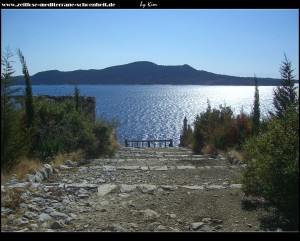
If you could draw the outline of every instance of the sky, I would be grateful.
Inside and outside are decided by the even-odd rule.
[[[30,76],[42,71],[50,70],[71,71],[81,69],[101,69],[112,66],[126,64],[137,61],[150,61],[159,65],[180,65],[187,64],[196,69],[221,74],[245,77],[263,77],[280,78],[279,69],[285,53],[292,62],[296,79],[299,79],[299,9],[241,10],[214,9],[212,10],[192,9],[60,9],[1,9],[1,53],[8,47],[14,52],[19,47],[25,57]],[[22,75],[22,70],[16,55],[14,65],[15,75]]]

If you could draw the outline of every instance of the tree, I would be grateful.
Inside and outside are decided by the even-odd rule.
[[[284,55],[284,61],[282,61],[282,65],[280,67],[280,72],[282,80],[281,81],[281,86],[279,86],[274,90],[274,94],[273,103],[275,109],[275,113],[269,113],[273,115],[274,115],[278,118],[282,117],[283,113],[289,108],[295,109],[296,106],[298,101],[297,98],[296,88],[294,84],[294,80],[295,76],[293,74],[294,69],[292,69],[292,63],[287,57],[285,53]]]
[[[256,135],[257,134],[259,133],[260,121],[260,109],[259,96],[258,83],[258,79],[254,75],[255,86],[254,103],[252,117],[252,134]]]
[[[204,120],[201,116],[197,115],[195,120],[194,123],[194,136],[193,134],[194,140],[192,148],[195,153],[199,154],[203,153],[203,149],[205,145],[205,132],[204,128],[205,124],[204,125]]]
[[[22,66],[22,71],[24,75],[25,79],[25,103],[26,111],[27,123],[27,127],[31,127],[33,125],[34,117],[34,109],[32,95],[32,89],[30,80],[30,76],[28,71],[25,59],[20,49],[17,49],[17,53]]]
[[[266,131],[249,139],[245,145],[246,156],[245,160],[247,164],[243,178],[243,190],[246,195],[257,196],[265,198],[271,204],[277,208],[278,213],[289,220],[291,225],[290,229],[299,228],[299,110],[299,105],[296,111],[292,110],[288,110],[283,113],[281,118],[273,118],[270,122]]]
[[[4,168],[11,167],[16,158],[18,154],[18,146],[19,134],[20,134],[17,130],[19,125],[17,124],[16,103],[11,95],[19,91],[19,89],[12,89],[11,87],[13,84],[12,76],[15,71],[14,71],[11,63],[14,62],[10,59],[14,56],[11,50],[8,46],[4,52],[1,57],[2,72],[1,79],[1,167]]]
[[[185,116],[184,121],[183,129],[182,134],[181,136],[180,134],[180,146],[183,147],[188,147],[192,144],[193,138],[193,132],[190,125],[187,124],[187,119]]]
[[[75,110],[78,111],[79,111],[80,100],[79,99],[80,92],[78,87],[76,84],[75,89],[74,97],[75,99]]]

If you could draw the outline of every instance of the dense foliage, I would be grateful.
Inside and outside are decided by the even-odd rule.
[[[279,210],[278,211],[288,218],[293,220],[299,223],[299,111],[285,111],[280,119],[273,118],[269,124],[265,133],[259,135],[249,139],[245,145],[247,167],[245,171],[243,182],[244,191],[248,195],[263,197]]]
[[[273,104],[275,108],[275,113],[270,113],[272,114],[279,118],[282,117],[283,113],[289,108],[296,108],[298,102],[295,84],[294,85],[294,80],[295,76],[293,74],[294,69],[292,69],[292,62],[288,59],[286,55],[284,55],[285,58],[280,67],[281,81],[281,85],[277,87],[274,91]]]
[[[110,134],[113,130],[99,121],[93,122],[92,116],[88,116],[81,111],[76,111],[76,101],[67,100],[61,103],[56,103],[48,100],[40,96],[36,101],[35,105],[36,107],[36,122],[37,132],[35,136],[33,154],[43,160],[50,158],[59,153],[70,152],[82,149],[88,158],[97,157],[102,154],[107,155],[112,154],[113,150],[110,147]]]
[[[17,102],[11,96],[19,90],[9,88],[14,84],[11,77],[14,72],[12,65],[12,59],[13,55],[12,51],[8,48],[6,48],[6,52],[2,53],[1,63],[2,67],[1,72],[2,72],[1,77],[1,167],[5,167],[7,168],[15,165],[17,158],[26,153],[26,146],[24,143],[24,133],[21,127],[20,122],[21,111],[17,109]]]
[[[180,142],[179,146],[184,147],[190,147],[192,145],[193,139],[193,132],[191,126],[187,124],[187,119],[185,116],[184,121],[182,132],[182,135],[180,135]]]
[[[203,112],[196,116],[194,123],[194,129],[193,136],[194,134],[193,150],[195,153],[199,153],[203,152],[203,148],[209,146],[211,151],[219,149],[225,150],[229,148],[235,148],[239,149],[243,145],[244,141],[251,133],[251,117],[245,114],[242,109],[240,113],[236,116],[233,115],[233,112],[230,106],[224,106],[220,105],[218,110],[217,108],[211,109],[210,103],[208,101],[208,106],[205,112]]]
[[[260,125],[260,108],[259,97],[258,80],[255,75],[254,79],[255,83],[254,105],[253,103],[252,123],[253,123],[252,129],[252,133],[255,135],[259,133]]]
[[[76,86],[73,99],[62,102],[56,102],[41,96],[37,97],[33,97],[31,87],[30,80],[24,56],[18,48],[17,52],[22,65],[23,72],[25,76],[25,96],[16,98],[11,96],[19,90],[11,88],[13,82],[11,77],[14,72],[11,59],[13,55],[10,50],[2,54],[1,62],[2,66],[1,85],[1,169],[7,171],[14,167],[20,157],[30,157],[44,162],[48,162],[56,155],[62,153],[68,153],[80,150],[84,151],[86,158],[96,158],[102,155],[113,155],[116,148],[115,141],[114,130],[115,126],[108,125],[99,120],[94,121],[92,115],[88,115],[82,111],[79,99],[79,90]]]
[[[246,154],[245,160],[247,164],[243,178],[243,189],[246,195],[257,196],[265,198],[276,210],[278,215],[286,219],[290,230],[299,230],[299,107],[298,98],[293,80],[292,69],[291,63],[286,56],[280,69],[282,80],[281,86],[278,86],[274,92],[273,102],[275,110],[268,122],[264,123],[265,129],[257,135],[248,139],[244,147]]]
[[[294,85],[294,77],[291,62],[286,56],[280,68],[280,72],[282,79],[281,85],[274,90],[273,102],[275,113],[269,112],[271,115],[263,119],[260,118],[258,80],[254,77],[255,85],[254,103],[251,115],[245,114],[242,109],[239,115],[234,116],[230,107],[223,107],[222,105],[217,109],[212,109],[209,102],[206,111],[197,116],[194,122],[194,128],[192,136],[193,151],[197,153],[201,153],[208,150],[211,152],[216,150],[237,149],[241,149],[245,154],[243,161],[247,163],[243,177],[243,190],[246,195],[261,197],[265,199],[277,212],[279,219],[285,220],[284,223],[288,225],[287,230],[299,230],[299,102],[299,98]]]

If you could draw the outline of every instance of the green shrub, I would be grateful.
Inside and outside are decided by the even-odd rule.
[[[243,181],[243,189],[246,195],[259,196],[264,198],[277,208],[278,212],[282,214],[294,222],[299,224],[299,115],[299,111],[288,111],[283,114],[282,119],[273,118],[267,127],[266,131],[258,136],[254,136],[247,141],[245,145],[247,167],[244,174]]]
[[[95,158],[101,155],[107,155],[112,153],[110,145],[110,140],[112,129],[106,125],[99,121],[93,122],[90,117],[80,111],[76,111],[75,102],[71,100],[67,100],[63,102],[54,102],[41,97],[36,99],[36,120],[35,124],[36,132],[34,143],[34,150],[35,156],[45,161],[49,156],[50,158],[59,153],[69,153],[81,149],[85,152],[87,158]]]

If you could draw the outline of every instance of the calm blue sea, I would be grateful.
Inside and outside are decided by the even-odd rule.
[[[254,86],[206,86],[184,85],[180,86],[168,85],[79,85],[80,94],[86,96],[96,96],[96,115],[106,119],[116,118],[119,124],[117,131],[120,144],[124,145],[124,139],[174,139],[174,144],[178,146],[184,117],[187,117],[189,124],[192,124],[197,114],[207,109],[207,100],[210,101],[212,108],[216,108],[222,105],[231,106],[236,115],[243,109],[245,113],[250,113],[253,105],[254,97]],[[34,95],[42,94],[53,95],[74,95],[74,86],[68,85],[32,85]],[[265,117],[270,109],[272,111],[273,86],[260,86],[259,89],[261,113]],[[15,86],[23,88],[22,92],[24,92],[24,86]]]

